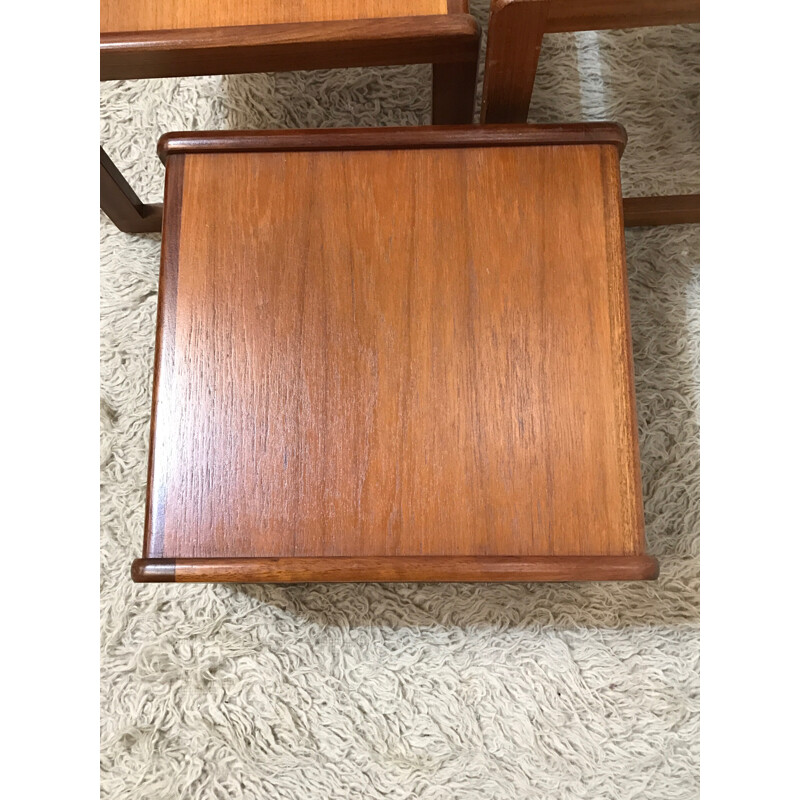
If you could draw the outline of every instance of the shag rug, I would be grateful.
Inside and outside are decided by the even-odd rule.
[[[425,585],[133,585],[129,564],[141,552],[160,244],[159,235],[122,235],[101,213],[101,610],[101,753],[102,797],[123,799],[290,798],[514,798],[695,798],[698,793],[699,719],[698,225],[627,231],[635,367],[648,546],[661,561],[661,577],[651,584]],[[430,66],[103,83],[101,90],[101,141],[142,197],[156,202],[163,191],[163,169],[154,152],[158,136],[169,130],[412,125],[428,121]],[[529,121],[616,120],[626,126],[630,140],[621,165],[626,195],[698,191],[699,157],[699,26],[674,27],[546,36]],[[472,4],[485,29],[488,0]]]

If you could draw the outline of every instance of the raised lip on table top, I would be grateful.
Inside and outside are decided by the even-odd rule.
[[[572,145],[614,145],[621,157],[627,140],[626,130],[616,122],[532,125],[524,124],[473,125],[295,130],[169,132],[161,136],[158,145],[158,154],[164,164],[171,155],[252,152],[411,149],[516,146]]]
[[[131,564],[131,577],[136,582],[227,582],[250,583],[357,582],[535,582],[655,580],[659,574],[658,560],[646,553],[612,556],[380,556],[206,558],[139,558]]]

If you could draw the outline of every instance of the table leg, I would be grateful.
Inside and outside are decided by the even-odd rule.
[[[162,217],[162,204],[146,204],[141,201],[101,146],[100,157],[100,207],[121,231],[129,233],[160,232]]]
[[[433,65],[432,100],[432,124],[469,124],[473,123],[477,69],[477,51],[475,61],[440,63]]]
[[[550,0],[492,0],[487,46],[481,113],[481,123],[509,123],[526,122],[543,38],[548,18]]]

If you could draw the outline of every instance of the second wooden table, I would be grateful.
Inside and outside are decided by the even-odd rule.
[[[100,70],[102,80],[244,73],[426,63],[433,63],[432,120],[436,125],[472,122],[480,28],[469,12],[468,0],[161,0],[101,0]],[[121,231],[150,232],[161,230],[161,206],[142,202],[105,152],[100,153],[101,207]]]

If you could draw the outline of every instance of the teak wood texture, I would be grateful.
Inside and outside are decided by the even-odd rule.
[[[103,0],[101,7],[100,80],[110,80],[423,63],[432,63],[432,123],[445,125],[472,123],[481,28],[469,13],[468,0],[203,0]],[[121,230],[132,232],[160,230],[160,210],[141,202],[111,161],[101,160],[101,207]]]
[[[469,12],[467,0],[424,0],[420,2],[347,0],[328,0],[324,2],[212,2],[208,0],[176,0],[167,3],[145,0],[129,3],[107,1],[101,13],[100,66],[101,80],[260,72],[421,63],[461,65],[463,74],[472,70],[472,97],[481,30]],[[472,107],[468,119],[441,120],[441,124],[472,121]],[[464,74],[453,89],[463,89]]]
[[[161,204],[146,204],[141,201],[102,148],[100,154],[100,191],[102,208],[112,221],[121,231],[132,233],[157,232],[161,231],[162,213]]]
[[[656,226],[668,224],[694,224],[700,222],[700,194],[693,195],[682,195],[635,197],[624,198],[623,203],[624,222],[626,227],[637,227]]]
[[[201,28],[366,19],[445,14],[448,9],[448,0],[101,0],[101,32],[111,32]]]
[[[700,0],[549,0],[549,10],[546,25],[546,33],[628,28],[695,23],[700,22]],[[506,3],[520,2],[518,0],[505,0]]]
[[[554,32],[634,27],[699,22],[699,0],[492,0],[489,25],[481,113],[481,123],[523,123],[527,118],[544,34]],[[625,199],[625,224],[629,227],[699,222],[699,195],[638,198]]]
[[[273,132],[167,135],[159,145],[167,170],[145,551],[132,570],[135,580],[285,581],[338,580],[556,580],[653,578],[658,566],[644,549],[618,161],[625,133],[615,125],[472,128],[459,128]]]
[[[638,27],[700,22],[700,0],[492,0],[487,38],[487,50],[481,113],[481,121],[487,123],[524,122],[527,118],[544,33]]]

